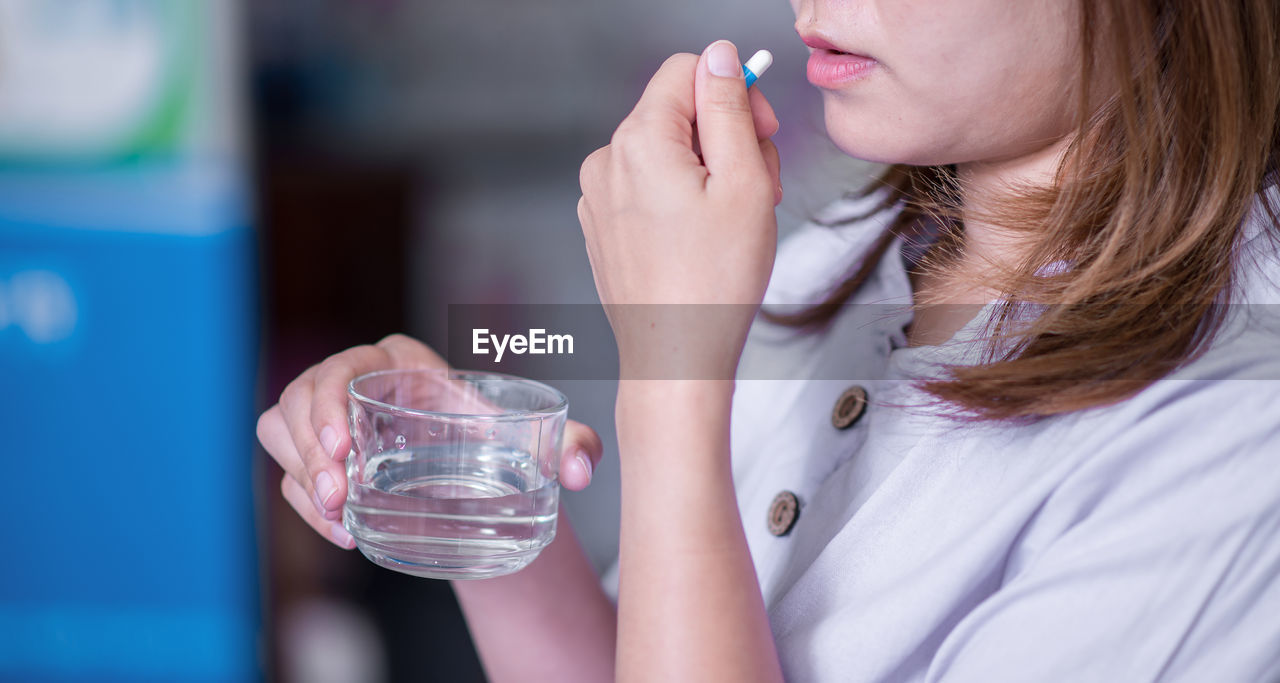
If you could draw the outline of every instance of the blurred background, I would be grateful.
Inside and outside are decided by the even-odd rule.
[[[729,37],[747,54],[768,47],[777,63],[760,85],[778,113],[785,199],[777,214],[784,233],[841,192],[862,184],[870,167],[840,155],[823,135],[820,97],[804,78],[806,50],[792,30],[793,16],[786,0],[550,0],[439,2],[416,0],[0,0],[0,382],[10,467],[8,554],[0,569],[0,680],[93,680],[471,681],[484,680],[448,584],[377,569],[357,553],[340,551],[311,532],[279,496],[280,472],[254,442],[254,421],[293,377],[330,354],[399,331],[442,345],[449,303],[593,303],[596,299],[576,215],[578,165],[604,143],[665,57]],[[611,382],[577,381],[558,384],[571,401],[571,416],[595,427],[606,440],[606,456],[589,491],[565,494],[568,512],[600,570],[616,557],[618,510]]]

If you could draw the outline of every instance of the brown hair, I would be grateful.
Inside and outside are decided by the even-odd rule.
[[[1081,0],[1081,84],[1113,84],[1100,100],[1081,88],[1076,133],[1065,153],[1052,187],[1026,189],[1004,199],[996,225],[1034,237],[1034,246],[1018,266],[998,273],[993,281],[1007,298],[994,315],[985,359],[978,365],[952,367],[949,379],[925,383],[926,390],[964,413],[980,419],[1029,419],[1113,403],[1125,399],[1197,355],[1220,326],[1238,252],[1240,227],[1258,193],[1274,180],[1280,160],[1280,4],[1273,0]],[[888,191],[873,211],[901,209],[854,269],[822,302],[795,313],[765,313],[774,322],[810,329],[826,325],[869,275],[898,237],[910,238],[924,219],[931,217],[958,235],[962,229],[954,168],[894,165],[860,194]],[[1053,302],[1034,322],[1015,325],[1016,302]],[[1062,260],[1072,267],[1046,273],[1043,267]],[[1277,208],[1266,204],[1269,219],[1277,226]]]

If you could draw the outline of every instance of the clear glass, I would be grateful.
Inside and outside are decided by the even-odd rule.
[[[502,374],[436,370],[387,370],[356,377],[348,387],[352,449],[346,462],[349,490],[342,521],[364,555],[378,565],[417,576],[447,579],[486,578],[511,573],[528,565],[555,536],[559,494],[558,465],[568,404],[561,392],[535,381]]]

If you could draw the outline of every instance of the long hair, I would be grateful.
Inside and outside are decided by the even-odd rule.
[[[1251,205],[1280,167],[1280,3],[1275,0],[1081,0],[1081,84],[1109,84],[1103,98],[1091,97],[1087,86],[1080,88],[1075,132],[1051,186],[1013,191],[990,216],[996,226],[1030,237],[1031,248],[1018,265],[987,275],[986,283],[1005,295],[992,320],[986,356],[980,364],[952,367],[946,379],[925,383],[927,391],[975,419],[1030,419],[1114,403],[1131,396],[1202,352],[1222,322],[1240,246],[1239,231]],[[765,315],[775,322],[810,329],[826,325],[867,278],[897,237],[910,237],[924,219],[935,220],[963,240],[960,188],[953,168],[894,165],[862,194],[887,190],[878,209],[900,211],[849,275],[821,302],[796,313]],[[1017,302],[1050,303],[1033,322],[1017,321]],[[1277,206],[1265,206],[1273,226],[1279,226]],[[1067,268],[1045,269],[1054,262],[1071,264]],[[942,258],[925,264],[942,269]]]

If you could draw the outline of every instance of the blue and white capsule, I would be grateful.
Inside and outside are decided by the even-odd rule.
[[[749,59],[743,65],[743,69],[746,87],[749,88],[769,69],[773,62],[773,55],[767,50],[759,50]]]

